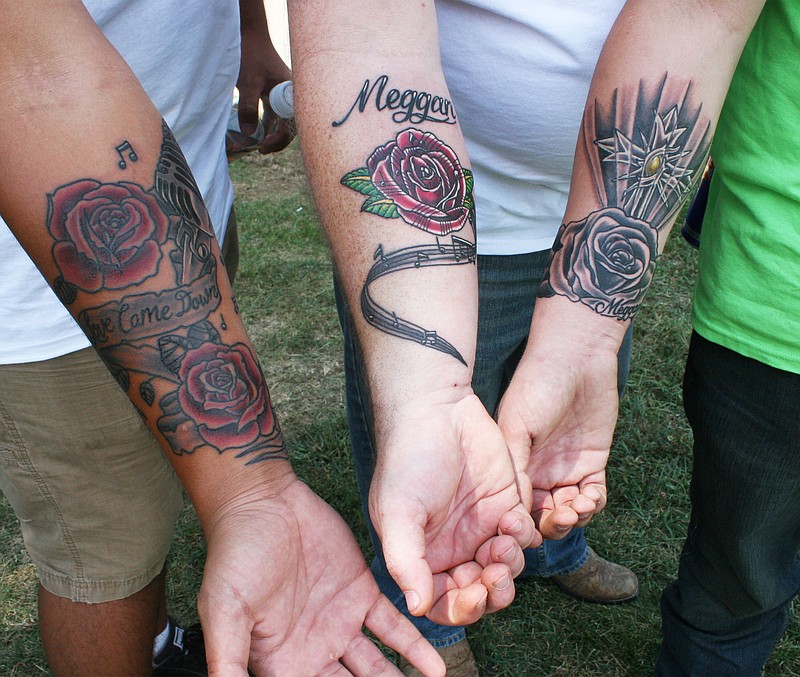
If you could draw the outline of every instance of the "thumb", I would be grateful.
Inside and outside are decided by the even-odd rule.
[[[246,677],[249,657],[252,626],[252,620],[243,611],[234,598],[225,603],[221,600],[212,601],[201,591],[198,601],[198,609],[203,630],[206,656],[209,677]]]
[[[409,513],[396,508],[390,513],[384,513],[381,522],[381,535],[383,551],[387,569],[404,594],[409,612],[416,616],[421,616],[429,611],[433,603],[433,577],[431,569],[426,560],[426,552],[425,533],[422,525],[409,518]]]
[[[529,429],[528,422],[518,407],[514,405],[513,398],[509,399],[509,393],[500,402],[497,414],[497,424],[504,438],[510,454],[513,466],[518,476],[527,472],[531,453],[532,443],[535,433]],[[520,490],[526,494],[521,497],[527,508],[530,497],[525,482],[521,482]]]

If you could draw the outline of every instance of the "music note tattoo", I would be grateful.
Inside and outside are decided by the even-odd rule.
[[[115,149],[120,158],[118,164],[119,168],[123,170],[127,168],[127,163],[123,154],[127,149],[128,153],[128,159],[132,162],[138,162],[138,156],[129,142],[126,140],[122,143],[115,147]]]

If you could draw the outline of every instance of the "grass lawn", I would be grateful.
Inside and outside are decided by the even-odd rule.
[[[688,482],[692,440],[681,409],[680,383],[689,334],[688,312],[695,270],[695,253],[676,235],[668,245],[653,286],[635,327],[633,360],[608,473],[610,506],[588,527],[588,540],[599,553],[626,565],[639,573],[641,593],[636,602],[613,607],[573,601],[544,580],[519,583],[517,599],[509,609],[485,619],[469,629],[470,641],[485,677],[649,675],[660,643],[658,603],[661,589],[674,575],[688,516]],[[262,362],[298,474],[344,516],[371,557],[350,460],[344,405],[341,345],[332,292],[330,261],[306,186],[295,145],[277,157],[248,156],[230,166],[236,185],[242,256],[236,290],[242,312]],[[36,619],[35,570],[25,552],[13,514],[5,501],[0,499],[0,676],[42,675],[48,672],[39,644]],[[202,536],[190,507],[182,515],[171,554],[168,590],[170,612],[186,623],[196,620],[195,600],[200,581],[204,555]],[[794,613],[789,629],[767,666],[766,675],[800,675],[800,630]]]

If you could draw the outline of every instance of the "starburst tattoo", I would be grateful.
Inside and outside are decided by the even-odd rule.
[[[691,157],[692,151],[684,148],[682,138],[688,128],[678,126],[678,106],[673,106],[664,116],[655,111],[652,125],[647,136],[641,128],[637,130],[640,137],[639,144],[616,128],[612,137],[597,140],[596,145],[608,154],[602,161],[611,164],[617,175],[615,181],[627,181],[627,187],[622,193],[620,206],[628,215],[641,219],[648,211],[652,200],[658,200],[665,205],[680,198],[690,189],[694,170],[680,162]]]
[[[599,207],[585,218],[562,225],[556,237],[548,267],[538,291],[540,297],[559,295],[589,307],[599,314],[626,321],[635,315],[651,282],[663,237],[705,163],[710,139],[710,124],[701,118],[701,106],[692,101],[691,84],[671,82],[666,75],[652,88],[641,82],[637,89],[616,91],[608,108],[596,103],[586,111],[581,138],[595,184]]]

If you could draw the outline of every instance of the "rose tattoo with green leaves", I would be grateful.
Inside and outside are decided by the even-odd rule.
[[[431,133],[411,128],[402,132],[393,140],[375,150],[367,161],[367,166],[351,171],[341,179],[342,184],[365,195],[362,211],[387,218],[400,218],[406,223],[435,235],[443,236],[462,229],[469,219],[474,206],[472,195],[473,181],[472,173],[462,167],[454,151]]]
[[[471,264],[476,260],[475,241],[453,235],[470,223],[474,237],[475,209],[472,193],[474,180],[471,172],[462,166],[455,152],[432,133],[410,128],[400,132],[394,139],[374,150],[364,166],[349,172],[340,180],[343,185],[365,196],[360,211],[387,219],[395,219],[435,236],[435,243],[407,247],[387,254],[380,244],[375,253],[375,262],[369,272],[361,294],[362,311],[367,322],[384,332],[448,354],[465,364],[465,360],[457,349],[434,331],[404,319],[374,301],[370,293],[370,285],[379,278],[397,271],[435,266]],[[438,239],[450,235],[449,242]]]

